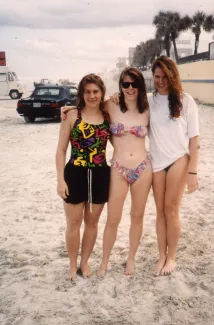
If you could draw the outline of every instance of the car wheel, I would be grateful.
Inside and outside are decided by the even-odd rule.
[[[11,90],[10,95],[11,99],[19,99],[19,92],[16,90]]]
[[[36,118],[33,116],[24,116],[24,119],[26,123],[33,123],[34,122]]]

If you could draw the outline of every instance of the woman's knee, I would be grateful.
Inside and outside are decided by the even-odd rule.
[[[179,210],[177,205],[171,202],[170,203],[166,203],[164,208],[164,212],[167,219],[170,218],[178,218],[179,216]]]
[[[141,225],[143,223],[143,219],[144,213],[142,212],[131,212],[131,224]]]
[[[66,231],[69,232],[74,232],[79,231],[80,227],[81,227],[82,219],[80,220],[81,219],[69,220],[67,218],[67,224]]]
[[[118,228],[121,218],[122,217],[109,217],[108,215],[106,226],[110,228]]]
[[[166,218],[166,217],[165,213],[164,208],[162,209],[156,209],[156,219],[159,220],[165,220]]]
[[[94,218],[96,219],[90,218],[92,219],[86,219],[84,220],[85,224],[86,227],[91,228],[97,228],[98,226],[99,218]]]

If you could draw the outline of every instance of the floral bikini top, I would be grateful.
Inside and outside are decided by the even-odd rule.
[[[107,165],[106,158],[106,148],[107,142],[110,136],[109,126],[109,122],[107,117],[104,113],[104,120],[102,124],[95,125],[87,123],[82,120],[81,110],[78,109],[77,119],[71,131],[70,138],[72,148],[71,153],[71,157],[70,162],[76,166],[93,167],[101,167]]]
[[[122,123],[111,123],[110,126],[110,130],[112,134],[113,135],[118,136],[122,136],[126,134],[124,133],[130,133],[136,136],[137,137],[143,138],[144,137],[147,135],[148,135],[148,128],[149,127],[140,125],[136,126],[132,126],[132,127],[125,125]]]

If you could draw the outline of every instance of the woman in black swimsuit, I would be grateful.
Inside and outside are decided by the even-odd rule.
[[[91,271],[88,265],[88,261],[96,241],[99,218],[105,204],[108,200],[110,177],[110,168],[107,164],[106,159],[106,146],[110,135],[107,115],[102,112],[105,89],[104,84],[100,77],[93,74],[84,77],[81,81],[78,88],[78,99],[77,110],[73,110],[68,113],[66,120],[62,121],[60,131],[56,157],[57,179],[58,179],[57,190],[60,197],[64,199],[64,206],[67,224],[66,233],[66,242],[70,262],[69,277],[73,280],[76,278],[78,253],[80,244],[80,226],[84,218],[85,227],[82,240],[80,268],[82,275],[86,277],[90,275]],[[69,161],[65,166],[66,151],[70,140],[71,144],[71,157]]]

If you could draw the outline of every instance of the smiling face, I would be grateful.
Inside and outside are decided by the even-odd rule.
[[[84,97],[85,106],[87,106],[93,108],[99,108],[100,106],[101,101],[103,97],[103,95],[101,89],[94,83],[89,83],[85,85],[84,88],[83,99]]]
[[[137,100],[138,96],[138,88],[135,88],[137,85],[134,79],[127,75],[125,75],[122,81],[121,85],[123,94],[124,94],[125,100],[131,101],[136,100]],[[124,88],[125,85],[126,86],[128,86],[128,88]],[[127,83],[127,84],[124,84],[124,86],[123,85],[123,83],[126,83]],[[134,84],[128,84],[128,83],[132,83]]]
[[[169,83],[168,78],[164,72],[161,68],[157,67],[154,72],[153,78],[154,80],[154,85],[158,93],[163,95],[167,95],[169,92]]]

